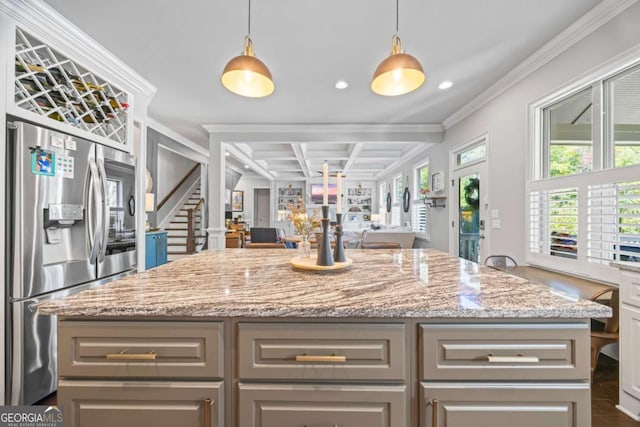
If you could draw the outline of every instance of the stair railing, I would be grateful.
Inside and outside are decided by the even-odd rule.
[[[187,209],[187,231],[186,254],[192,254],[196,252],[196,240],[202,236],[202,221],[197,221],[202,215],[196,215],[197,211],[202,209],[204,202],[204,198],[201,198],[195,206],[195,207]]]

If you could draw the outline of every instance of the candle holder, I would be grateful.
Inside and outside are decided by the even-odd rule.
[[[333,266],[334,262],[333,257],[331,252],[331,248],[329,236],[329,205],[322,205],[322,217],[321,221],[323,229],[322,234],[322,241],[317,241],[317,249],[318,255],[316,264],[320,266]]]
[[[334,233],[336,237],[336,242],[334,252],[334,262],[346,262],[346,256],[344,250],[342,237],[343,235],[342,228],[343,214],[341,213],[336,213],[336,220],[335,231]]]

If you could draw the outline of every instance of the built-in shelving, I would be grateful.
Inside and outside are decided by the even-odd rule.
[[[359,185],[359,186],[347,188],[346,211],[346,216],[348,221],[371,221],[371,217],[373,201],[372,196],[372,188],[368,187],[364,187]]]
[[[278,188],[278,220],[282,221],[287,219],[287,216],[289,212],[289,205],[297,205],[299,202],[299,198],[304,200],[303,198],[304,196],[303,189],[300,187],[287,186],[289,187],[284,187]]]
[[[16,28],[15,63],[15,103],[18,107],[48,118],[108,139],[117,143],[126,145],[127,133],[128,95],[122,90],[71,60],[21,29]]]

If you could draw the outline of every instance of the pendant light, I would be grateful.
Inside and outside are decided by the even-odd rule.
[[[251,0],[249,0],[248,15],[248,32],[244,39],[244,45],[243,54],[235,57],[230,60],[225,67],[221,77],[221,82],[224,87],[232,92],[242,96],[255,98],[268,96],[273,93],[275,88],[270,71],[266,65],[256,57],[254,53],[253,42],[251,38]]]
[[[372,91],[379,95],[388,96],[395,96],[405,94],[413,91],[419,88],[425,82],[425,75],[421,64],[416,58],[403,52],[401,39],[398,34],[398,0],[396,0],[396,32],[392,39],[392,47],[391,54],[384,60],[380,64],[375,71],[371,85]]]

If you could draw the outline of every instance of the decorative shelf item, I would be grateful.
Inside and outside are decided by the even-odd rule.
[[[127,135],[128,97],[125,92],[64,56],[29,34],[18,28],[16,32],[15,61],[15,95],[14,99],[16,106],[48,118],[83,130],[121,144],[126,144]]]
[[[447,197],[445,196],[441,196],[439,197],[425,197],[424,200],[424,204],[430,207],[435,208],[445,208],[446,206],[446,201]]]

